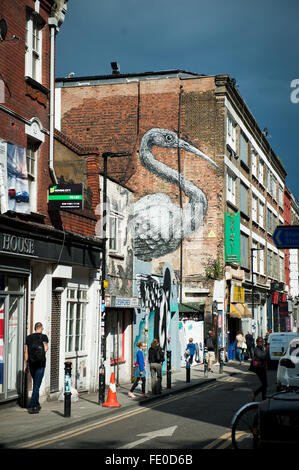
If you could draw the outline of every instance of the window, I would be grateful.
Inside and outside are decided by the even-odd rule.
[[[84,351],[86,347],[86,309],[88,301],[87,300],[87,289],[67,288],[67,302],[66,325],[66,330],[65,353],[73,353],[77,351]]]
[[[273,253],[273,277],[276,279],[278,279],[278,258],[277,254]]]
[[[275,230],[277,225],[277,218],[273,213],[272,215],[272,219],[273,217],[272,224],[272,232],[273,234]]]
[[[242,162],[246,164],[247,167],[248,165],[248,144],[247,140],[243,134],[241,134],[240,137],[240,157]]]
[[[230,116],[228,116],[227,119],[227,142],[234,151],[236,150],[236,126],[234,122]]]
[[[276,201],[277,197],[277,189],[276,180],[274,176],[272,174],[271,189],[271,194],[272,196]]]
[[[119,216],[115,214],[111,214],[109,218],[109,248],[111,251],[120,252],[121,250],[121,220]]]
[[[255,151],[253,149],[251,154],[252,164],[252,174],[253,176],[257,177],[257,155]]]
[[[248,268],[248,236],[244,235],[246,234],[241,233],[240,236],[240,252],[241,262],[241,266]]]
[[[241,183],[240,184],[240,212],[241,210],[244,214],[248,215],[248,192],[246,186]]]
[[[252,220],[256,222],[257,222],[257,201],[258,201],[257,199],[253,194],[252,199]]]
[[[253,266],[253,271],[254,273],[258,272],[258,265],[257,261],[258,255],[258,251],[256,249],[258,248],[258,244],[256,242],[252,242],[252,248],[254,248],[254,250],[252,250],[252,254],[253,260],[252,258]]]
[[[26,20],[25,43],[25,75],[30,77],[38,82],[42,82],[42,66],[41,62],[42,40],[42,23],[40,18],[38,15],[34,15],[28,11]]]
[[[27,141],[26,157],[27,165],[28,182],[29,190],[29,194],[30,208],[33,213],[36,209],[36,182],[37,166],[38,150],[40,144],[32,139],[28,138]]]
[[[278,189],[279,199],[279,206],[283,208],[283,188],[280,184]]]
[[[267,211],[267,231],[270,233],[272,233],[272,214],[270,210],[268,208]]]
[[[264,205],[260,200],[259,203],[259,223],[260,227],[263,227],[264,225]]]
[[[272,277],[272,254],[271,250],[268,249],[267,252],[267,275],[270,277]]]
[[[284,281],[284,258],[280,257],[279,260],[280,277],[280,281]]]
[[[267,169],[267,191],[270,195],[271,194],[272,186],[272,177],[271,173],[269,169]]]
[[[262,275],[264,275],[264,252],[263,250],[259,250],[259,273]]]
[[[264,182],[264,165],[261,159],[259,161],[259,174],[258,179],[259,177],[259,181],[263,186]]]
[[[227,173],[227,200],[235,204],[235,188],[236,178],[234,177],[229,173]]]

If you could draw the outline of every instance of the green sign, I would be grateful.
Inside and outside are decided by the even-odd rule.
[[[225,262],[234,263],[240,263],[240,213],[225,213]]]
[[[74,209],[83,209],[83,189],[82,184],[62,184],[58,185],[54,185],[49,187],[48,194],[48,210]]]

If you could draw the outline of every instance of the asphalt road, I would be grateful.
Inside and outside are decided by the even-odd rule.
[[[102,449],[120,451],[147,449],[155,450],[166,449],[182,449],[186,450],[199,449],[231,449],[230,426],[233,415],[243,404],[249,401],[250,392],[260,384],[255,374],[239,374],[231,377],[226,377],[201,387],[180,393],[172,396],[164,397],[157,401],[145,403],[127,412],[120,413],[113,417],[100,420],[64,433],[58,434],[47,439],[41,439],[31,443],[30,449]],[[269,384],[269,391],[275,391],[275,382],[276,374],[271,370],[268,374]]]

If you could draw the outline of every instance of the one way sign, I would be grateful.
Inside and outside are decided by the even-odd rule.
[[[277,248],[285,249],[289,248],[290,249],[295,248],[293,249],[299,248],[299,225],[293,225],[289,226],[277,226],[272,236],[272,238]]]

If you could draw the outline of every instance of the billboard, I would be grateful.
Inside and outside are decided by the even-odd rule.
[[[48,211],[55,211],[65,209],[83,209],[83,184],[66,184],[53,185],[49,186],[48,195]]]

